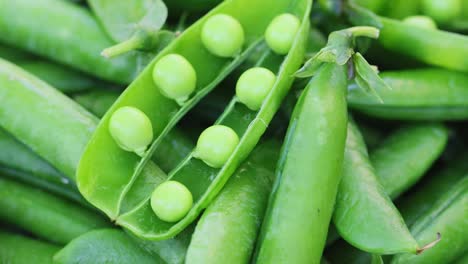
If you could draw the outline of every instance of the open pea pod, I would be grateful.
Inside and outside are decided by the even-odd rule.
[[[184,32],[178,39],[159,55],[142,74],[123,94],[102,120],[100,124],[81,159],[77,177],[80,190],[89,201],[115,219],[118,224],[125,227],[141,237],[155,240],[173,237],[191,223],[216,195],[239,165],[253,149],[281,104],[294,79],[293,75],[303,61],[309,25],[308,18],[312,0],[279,1],[272,5],[270,1],[262,0],[251,1],[235,0],[225,2]],[[151,209],[149,201],[152,191],[156,184],[148,184],[139,172],[143,169],[146,161],[156,148],[163,137],[198,99],[190,99],[186,105],[178,106],[176,102],[163,97],[153,86],[151,75],[152,65],[164,54],[177,52],[183,55],[192,63],[199,77],[197,97],[199,93],[204,93],[221,80],[237,62],[216,57],[205,51],[199,39],[200,26],[206,18],[219,13],[226,13],[238,19],[245,29],[247,42],[253,44],[262,36],[273,17],[286,12],[291,13],[298,17],[302,22],[287,57],[277,55],[270,51],[264,56],[262,65],[276,73],[276,82],[258,111],[251,110],[234,98],[217,122],[232,128],[240,138],[240,142],[224,166],[218,169],[213,168],[193,157],[193,152],[170,174],[169,178],[181,182],[188,187],[194,198],[194,205],[185,217],[177,223],[164,222],[155,215]],[[143,158],[120,149],[108,133],[109,116],[118,108],[125,105],[133,105],[145,112],[153,123],[156,139]],[[260,16],[252,10],[264,10]]]

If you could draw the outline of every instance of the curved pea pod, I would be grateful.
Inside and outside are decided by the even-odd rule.
[[[468,153],[463,153],[455,160],[448,163],[441,169],[429,175],[424,178],[421,185],[416,186],[416,188],[400,199],[397,204],[406,222],[411,227],[415,221],[423,215],[426,214],[437,201],[454,186],[463,179],[468,172],[468,164],[466,161],[468,157]]]
[[[0,42],[29,51],[83,71],[99,78],[118,83],[127,84],[131,82],[145,65],[149,62],[151,55],[138,53],[128,54],[112,60],[108,60],[100,55],[101,50],[113,44],[89,11],[85,8],[68,1],[56,0],[39,0],[35,1],[23,0],[14,1],[2,0],[0,11]],[[26,23],[24,18],[31,18]]]
[[[111,225],[101,216],[72,202],[64,200],[41,190],[16,182],[0,177],[0,194],[2,198],[0,201],[0,219],[26,230],[43,239],[60,244],[65,244],[74,238],[93,229],[107,227]]]
[[[231,178],[219,194],[207,208],[198,222],[188,250],[185,263],[248,263],[252,252],[266,207],[274,175],[274,169],[279,155],[279,146],[273,142],[268,142],[262,144],[255,149],[249,157]]]
[[[48,264],[52,263],[52,258],[55,253],[61,249],[58,246],[41,241],[30,238],[24,236],[3,231],[0,231],[0,259],[2,263],[19,264],[29,264],[34,259],[34,263],[41,264]]]
[[[256,263],[319,263],[325,243],[328,227],[332,214],[334,202],[341,176],[346,134],[347,115],[345,94],[347,82],[345,66],[340,66],[333,63],[326,63],[309,83],[302,94],[294,110],[277,167],[277,175],[262,228],[256,252]]]
[[[430,68],[426,69],[420,69],[386,72],[382,72],[380,75],[385,82],[392,88],[391,90],[376,88],[383,101],[383,103],[362,92],[353,84],[349,86],[348,101],[350,107],[371,116],[388,119],[407,120],[462,120],[468,118],[468,75],[462,73],[441,69]]]
[[[358,129],[351,121],[348,126],[344,164],[343,176],[338,191],[333,219],[338,232],[347,242],[360,249],[369,252],[377,254],[391,254],[403,252],[416,253],[420,250],[418,244],[411,235],[400,214],[386,193],[379,181],[370,162],[364,142]]]
[[[20,61],[16,62],[17,65],[53,86],[54,87],[65,93],[70,93],[83,91],[95,87],[102,86],[105,84],[85,74],[68,67],[44,60],[30,60],[28,61]]]
[[[81,203],[87,204],[81,196],[76,187],[72,182],[48,163],[34,153],[27,147],[18,141],[12,136],[0,127],[0,157],[0,171],[6,176],[18,179],[29,184],[43,188],[52,192]]]
[[[391,199],[394,199],[407,190],[420,179],[440,155],[444,149],[448,139],[448,130],[444,125],[435,123],[436,124],[417,124],[404,127],[393,133],[378,147],[370,153],[370,159],[376,174],[385,191]]]
[[[53,256],[54,263],[61,264],[90,263],[102,264],[107,263],[123,263],[140,263],[144,264],[167,263],[157,256],[150,254],[138,246],[138,244],[122,231],[115,229],[102,229],[98,230],[94,230],[78,237],[73,240]]]
[[[104,117],[81,159],[78,174],[78,188],[91,203],[104,211],[121,225],[143,238],[157,240],[174,236],[191,223],[218,193],[230,176],[251,151],[263,133],[293,81],[293,74],[301,64],[305,50],[306,35],[308,28],[308,13],[311,5],[310,1],[299,1],[293,5],[288,1],[279,1],[271,9],[271,2],[264,0],[249,1],[244,0],[225,1],[186,30],[172,43],[160,53],[135,82],[131,84]],[[193,157],[193,152],[174,170],[170,173],[169,178],[180,182],[190,190],[194,198],[194,205],[186,216],[177,223],[164,222],[155,215],[151,209],[149,200],[153,189],[159,182],[152,186],[137,184],[143,181],[139,175],[148,160],[158,148],[167,133],[173,128],[183,115],[243,61],[247,58],[250,52],[256,49],[261,37],[272,18],[284,12],[291,12],[302,19],[301,27],[289,54],[285,57],[272,54],[265,59],[277,74],[277,80],[259,111],[251,111],[234,99],[216,123],[232,127],[240,138],[240,143],[222,168],[216,170]],[[164,97],[153,83],[151,74],[153,66],[160,58],[169,53],[177,53],[185,57],[193,66],[197,74],[197,87],[194,96],[180,106],[174,100]],[[113,112],[125,105],[134,106],[143,111],[152,122],[155,139],[142,158],[135,154],[127,152],[118,147],[108,131],[109,120]],[[207,51],[201,44],[200,31],[203,24],[209,17],[221,13],[230,14],[243,25],[246,34],[247,48],[243,53],[233,59],[217,57]],[[256,10],[265,10],[260,17]],[[132,193],[139,197],[131,197]]]
[[[6,61],[0,59],[0,108],[0,125],[13,136],[47,161],[69,178],[74,181],[76,168],[81,155],[99,120],[72,100],[42,81],[18,67]]]
[[[435,233],[439,232],[442,236],[441,240],[430,249],[419,255],[402,254],[395,256],[390,263],[447,263],[460,257],[467,251],[468,235],[468,175],[466,175],[451,188],[435,203],[431,209],[422,215],[415,221],[411,227],[411,232],[420,243],[428,243],[434,240]]]
[[[468,36],[444,31],[417,27],[400,21],[382,17],[378,17],[383,26],[378,40],[382,46],[390,50],[398,52],[426,63],[433,65],[464,72],[468,72],[468,62],[466,59],[468,56]]]

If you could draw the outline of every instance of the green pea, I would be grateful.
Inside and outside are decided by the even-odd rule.
[[[266,31],[265,35],[265,39],[269,47],[276,53],[283,55],[288,53],[294,41],[296,35],[300,27],[300,20],[295,16],[291,14],[285,13],[274,18],[269,25]]]
[[[244,31],[241,24],[234,17],[224,14],[217,14],[207,19],[202,29],[201,38],[203,44],[213,54],[220,57],[233,57],[241,51],[245,39],[244,35]]]
[[[434,20],[430,17],[426,16],[409,16],[403,20],[404,23],[419,27],[423,28],[432,29],[437,29],[437,25]]]
[[[151,205],[152,209],[157,216],[162,220],[168,222],[174,222],[178,221],[184,217],[188,212],[191,208],[193,204],[193,199],[191,193],[185,185],[176,181],[166,181],[158,186],[153,192],[151,198]]]
[[[208,165],[215,168],[220,168],[224,165],[231,155],[238,144],[239,140],[238,136],[235,131],[230,128],[226,126],[220,125],[214,125],[204,130],[201,134],[197,142],[197,145],[194,154],[194,156],[204,161]]]
[[[250,109],[256,111],[260,108],[264,100],[273,86],[276,80],[275,74],[269,70],[265,68],[260,67],[256,67],[248,70],[243,73],[238,80],[236,86],[236,94],[240,101],[246,105]]]
[[[422,0],[422,10],[423,14],[431,17],[438,22],[442,23],[446,23],[460,16],[462,8],[461,1],[459,0]]]
[[[142,156],[153,139],[153,131],[150,119],[140,110],[134,107],[128,106],[118,108],[112,115],[109,122],[109,132],[118,145],[123,149],[127,151],[134,152],[140,156]]]
[[[189,61],[182,56],[177,54],[168,54],[155,63],[153,70],[153,80],[156,85],[164,96],[176,100],[180,105],[187,100],[191,93],[193,93],[196,87],[196,81],[197,79],[195,70]]]

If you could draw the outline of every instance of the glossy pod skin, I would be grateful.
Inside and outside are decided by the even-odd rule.
[[[333,221],[340,235],[349,243],[362,250],[378,254],[392,254],[402,252],[409,252],[415,254],[419,248],[418,244],[411,235],[400,214],[386,193],[383,187],[379,182],[368,156],[366,147],[358,129],[351,121],[348,126],[344,164],[343,176],[339,188],[334,211]]]
[[[26,61],[14,61],[17,65],[53,86],[64,93],[71,93],[84,91],[94,87],[104,86],[104,83],[93,78],[85,74],[68,67],[44,60],[30,60]]]
[[[385,119],[408,120],[462,120],[468,118],[468,77],[466,74],[442,69],[430,68],[425,69],[418,69],[386,72],[382,72],[380,75],[385,82],[392,88],[391,90],[379,89],[378,92],[384,102],[382,103],[361,91],[353,84],[349,86],[348,101],[350,107],[371,116]]]
[[[411,227],[411,232],[420,243],[428,243],[434,240],[434,233],[440,232],[442,239],[429,250],[423,254],[415,255],[402,254],[395,256],[390,263],[446,263],[455,260],[460,257],[466,252],[468,240],[468,177],[465,173],[465,176],[448,190],[437,202],[433,204],[432,208],[418,218]]]
[[[293,79],[292,75],[302,62],[304,54],[310,4],[309,0],[298,0],[292,4],[288,1],[277,2],[272,9],[270,1],[260,0],[253,1],[241,0],[232,0],[221,4],[182,33],[178,38],[159,54],[135,82],[130,85],[102,120],[81,160],[78,172],[78,187],[87,199],[123,226],[139,236],[147,239],[158,240],[174,236],[190,224],[218,193],[229,177],[252,150],[279,106]],[[181,182],[188,188],[194,197],[194,206],[182,220],[176,223],[164,222],[152,212],[149,201],[151,192],[159,183],[142,186],[143,181],[139,173],[153,152],[158,151],[158,145],[186,112],[203,97],[253,52],[271,19],[282,12],[291,12],[302,20],[300,31],[290,52],[285,58],[272,55],[275,72],[282,66],[277,75],[277,80],[260,111],[250,111],[235,99],[218,121],[218,124],[230,126],[240,137],[240,143],[224,167],[220,169],[214,169],[194,158],[191,153],[178,168],[170,173],[170,179]],[[143,111],[151,120],[155,140],[142,158],[119,148],[110,136],[108,129],[109,119],[113,112],[125,105],[131,105]],[[162,56],[169,53],[176,53],[185,57],[194,68],[197,75],[197,87],[192,98],[179,106],[174,100],[164,97],[153,83],[152,76],[152,69]],[[238,20],[245,30],[246,43],[243,53],[233,59],[217,57],[208,52],[202,45],[200,35],[202,25],[210,17],[222,13],[229,14]],[[259,10],[268,10],[260,16],[251,12]],[[103,186],[112,186],[108,192],[103,192]],[[240,7],[249,6],[248,10]],[[99,171],[94,170],[99,164]]]
[[[102,216],[95,213],[72,202],[65,200],[43,191],[5,178],[0,178],[0,193],[2,198],[0,201],[1,212],[0,210],[0,219],[26,230],[43,239],[59,244],[65,244],[74,238],[93,229],[98,228],[109,227],[110,225]]]
[[[99,120],[69,98],[39,79],[7,61],[0,60],[0,102],[0,126],[39,155],[72,180],[74,180],[76,168],[81,155]]]
[[[13,46],[21,48],[83,71],[102,79],[122,84],[128,84],[135,78],[138,73],[149,61],[145,54],[128,54],[112,60],[108,60],[100,55],[101,50],[113,44],[87,9],[68,1],[54,0],[39,0],[35,1],[23,0],[15,1],[1,0],[0,5],[0,29],[1,27],[0,42]],[[25,23],[24,18],[36,18]]]
[[[269,192],[273,183],[274,169],[279,155],[279,146],[274,141],[260,144],[249,157],[238,169],[218,195],[207,208],[198,222],[187,253],[185,263],[243,263],[248,263],[251,256],[260,226],[266,208]]]
[[[33,152],[29,148],[18,141],[12,136],[0,127],[0,157],[0,172],[2,172],[4,176],[11,177],[32,185],[43,188],[54,193],[84,204],[85,202],[78,191],[75,184],[72,182],[48,163]]]
[[[370,159],[376,174],[385,191],[391,199],[394,199],[414,185],[425,173],[440,155],[444,149],[448,139],[448,130],[441,124],[423,124],[410,125],[402,128],[392,134],[382,142],[381,146],[372,151],[370,155]]]
[[[166,263],[161,258],[150,254],[143,249],[139,247],[137,243],[130,238],[130,237],[120,230],[114,229],[100,229],[91,231],[80,236],[68,243],[64,248],[57,252],[53,258],[53,263],[60,264],[89,263],[140,263],[145,264]]]
[[[468,37],[463,35],[444,31],[422,28],[404,23],[400,21],[382,17],[379,17],[380,21],[383,25],[380,36],[378,40],[381,45],[387,49],[403,54],[429,64],[463,72],[468,72],[468,61],[464,58],[468,58]]]
[[[24,236],[3,231],[0,231],[0,245],[2,245],[0,248],[0,259],[2,263],[21,264],[27,264],[31,263],[31,260],[34,259],[34,263],[41,264],[48,264],[52,263],[53,255],[61,249],[58,246],[41,241],[30,238]]]
[[[74,239],[54,256],[54,263],[116,263],[120,263],[124,264],[129,263],[155,263],[180,264],[184,263],[185,256],[191,233],[193,230],[190,228],[176,238],[163,241],[156,241],[140,240],[126,233],[122,230],[114,229],[101,229],[93,230]],[[112,251],[114,254],[107,254]]]
[[[420,185],[419,185],[411,192],[404,196],[398,201],[397,205],[408,225],[412,226],[414,222],[423,215],[425,215],[440,198],[465,177],[468,172],[468,164],[466,160],[468,157],[468,153],[462,153],[454,160],[449,162],[441,169],[425,177]]]
[[[323,66],[319,73],[311,80],[302,94],[293,113],[288,131],[277,168],[275,184],[269,200],[268,209],[263,223],[255,257],[257,263],[320,263],[329,224],[331,219],[334,202],[340,180],[346,134],[347,113],[345,96],[347,83],[345,67],[330,63]],[[310,152],[311,148],[317,151]],[[315,189],[321,192],[310,191]]]

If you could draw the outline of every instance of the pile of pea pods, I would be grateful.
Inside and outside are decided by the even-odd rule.
[[[132,263],[205,264],[281,263],[288,264],[413,264],[468,264],[468,53],[468,0],[205,0],[0,0],[0,264],[128,264]]]

